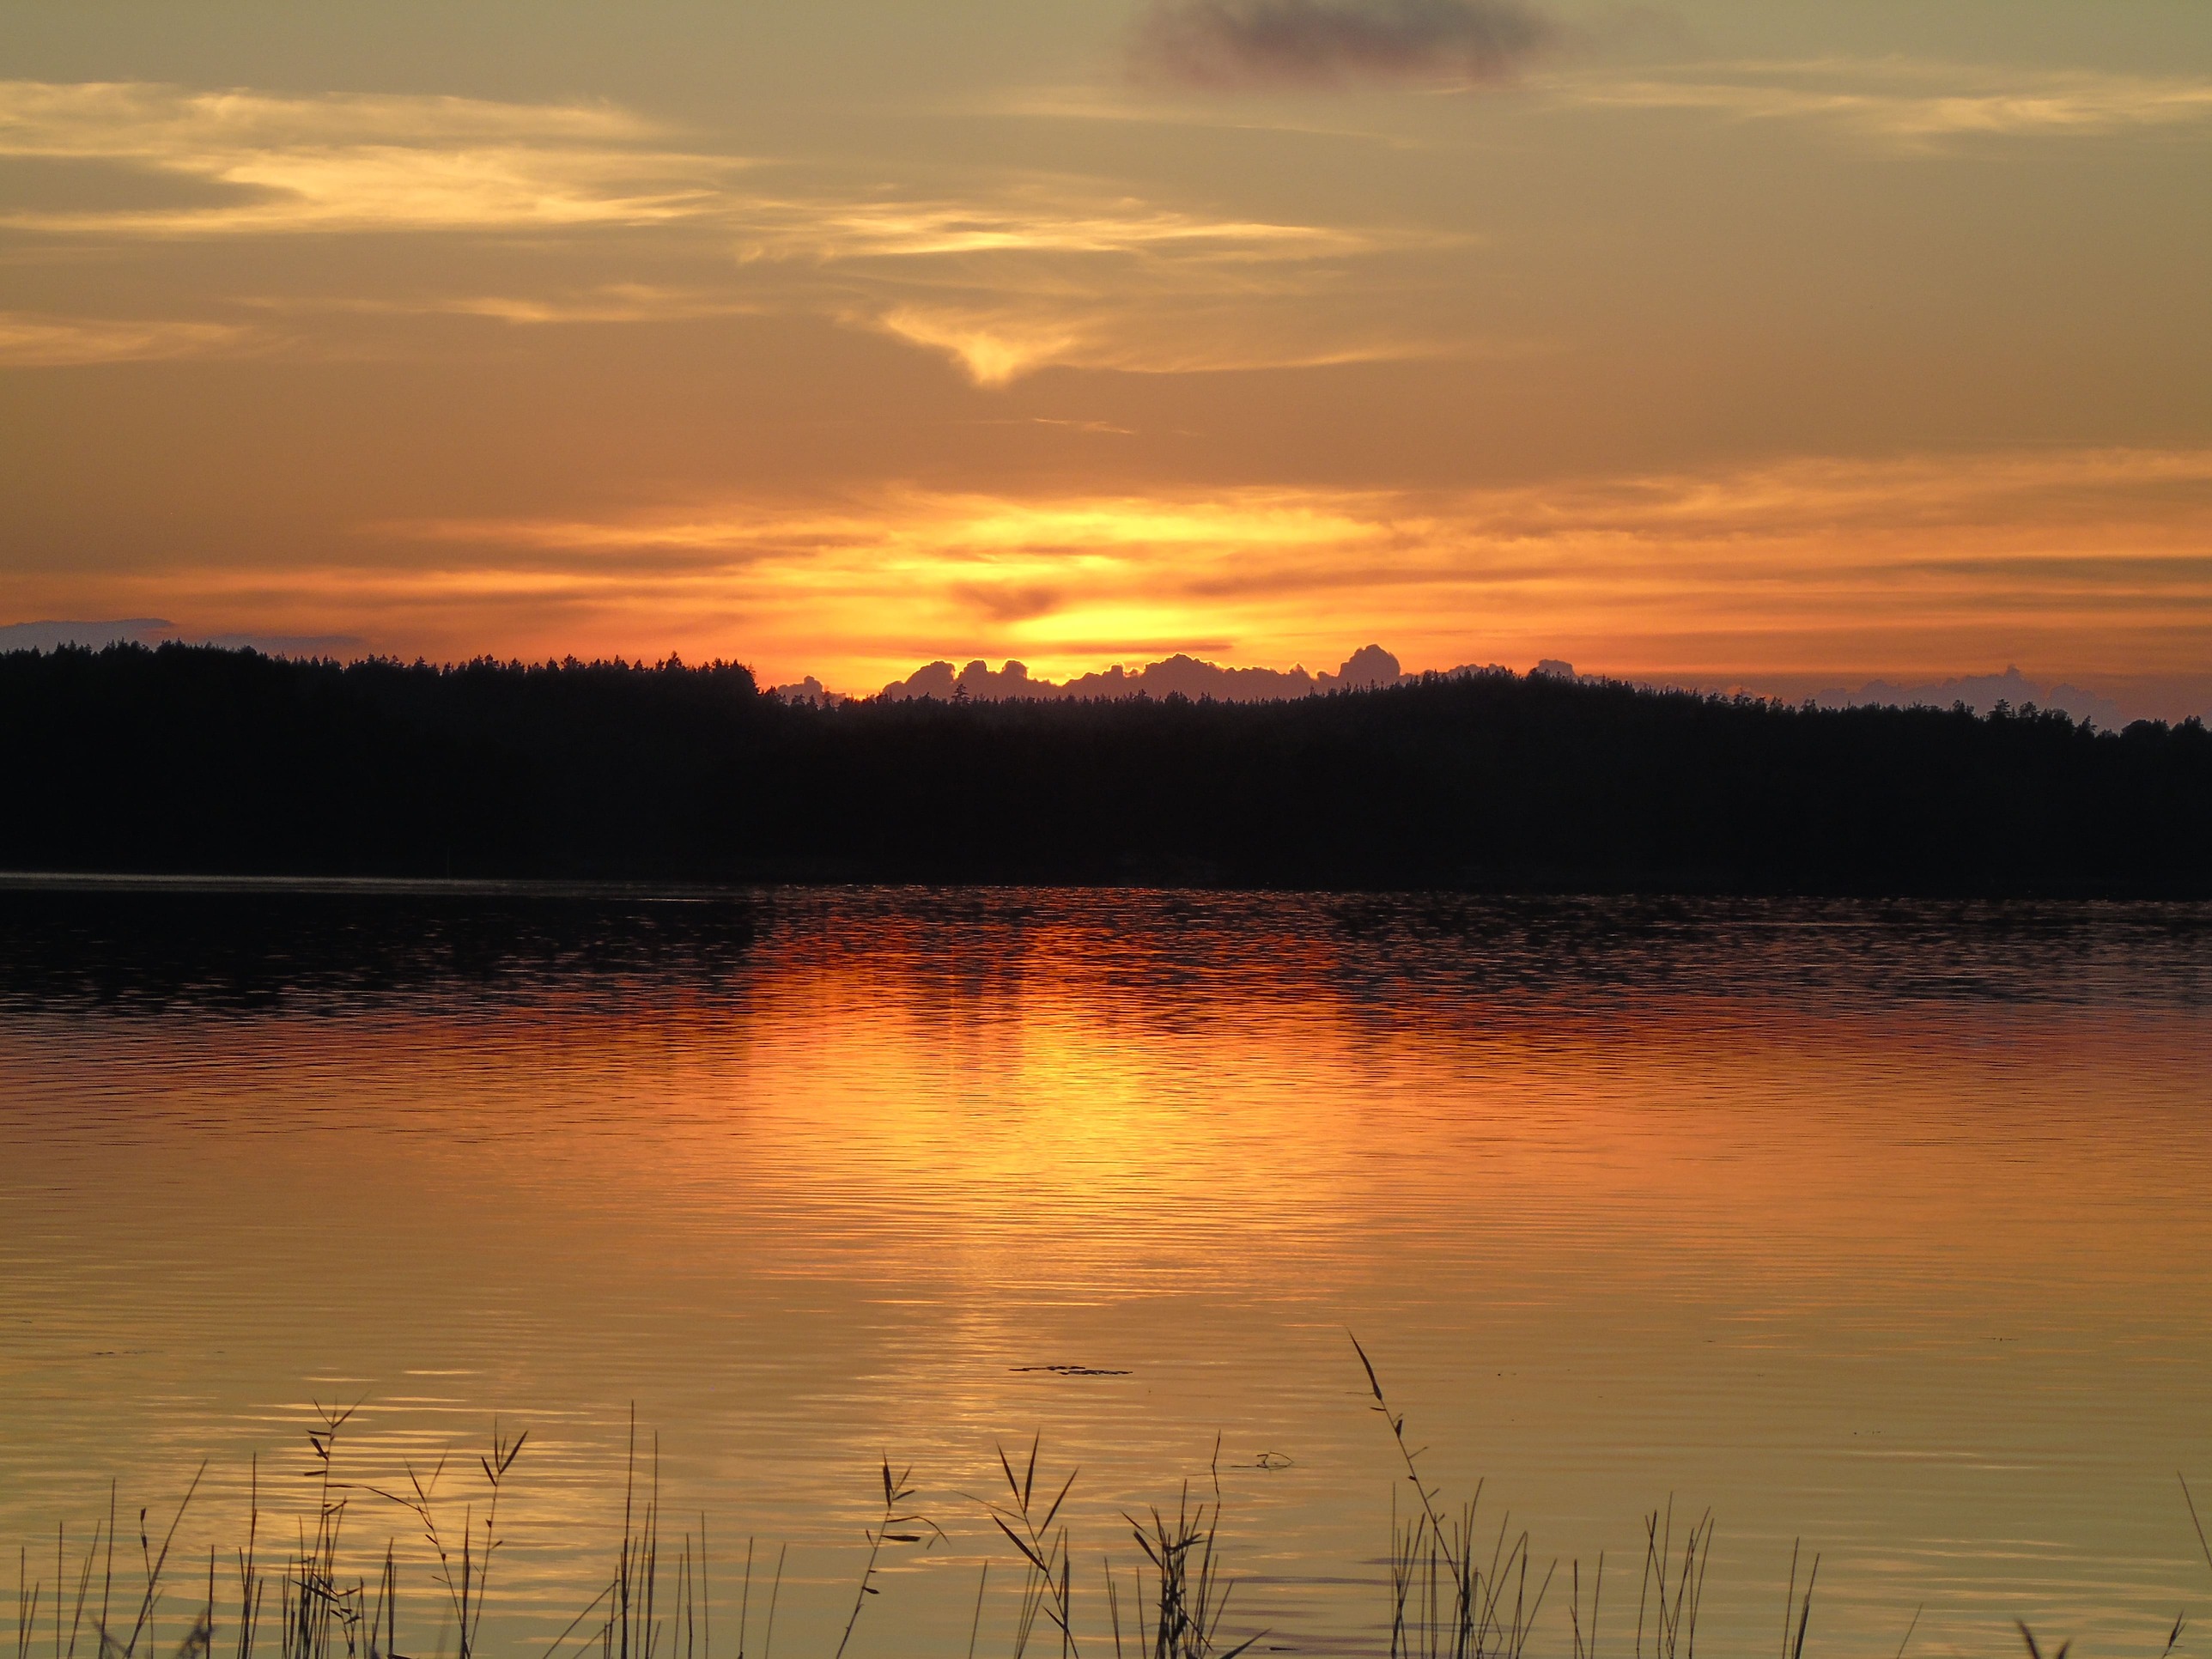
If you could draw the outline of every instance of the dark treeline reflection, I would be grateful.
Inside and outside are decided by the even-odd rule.
[[[757,933],[761,903],[743,893],[683,900],[582,892],[472,890],[466,884],[337,885],[79,884],[64,881],[0,886],[0,1007],[52,1006],[157,1010],[178,1006],[247,1012],[286,1006],[330,1012],[450,993],[477,1006],[504,996],[526,1000],[555,986],[618,995],[644,981],[676,982],[696,993],[737,988]]]
[[[2198,724],[2093,732],[2054,713],[1807,709],[1494,672],[1262,705],[1158,701],[786,706],[737,666],[322,665],[171,645],[0,657],[0,757],[9,793],[0,823],[0,864],[39,870],[734,880],[771,878],[1986,895],[2212,893],[2212,737]]]
[[[2039,1004],[2201,1009],[2212,1000],[2212,907],[2201,904],[1769,898],[1224,892],[1062,888],[799,887],[654,891],[554,884],[17,877],[0,880],[0,1010],[349,1013],[383,1006],[469,1010],[573,1000],[628,1011],[654,1003],[747,1005],[762,988],[866,987],[941,1012],[1012,1005],[1032,990],[1189,1014],[1318,1002],[1384,1019],[1465,1021],[1683,997],[1768,1009]]]

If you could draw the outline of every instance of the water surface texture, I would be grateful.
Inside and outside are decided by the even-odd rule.
[[[1122,1511],[1220,1487],[1233,1626],[1267,1651],[1372,1652],[1383,1636],[1390,1513],[1411,1495],[1346,1334],[1358,1332],[1443,1499],[1531,1541],[1530,1591],[1559,1562],[1529,1652],[1565,1654],[1568,1564],[1607,1561],[1600,1654],[1632,1656],[1645,1513],[1717,1520],[1698,1644],[1716,1655],[1773,1651],[1795,1541],[1821,1562],[1808,1652],[1892,1653],[1918,1607],[1913,1654],[2014,1652],[2015,1616],[2087,1653],[2157,1655],[2179,1611],[2212,1604],[2177,1474],[2212,1492],[2212,913],[2203,909],[864,889],[725,894],[16,883],[0,895],[0,1522],[50,1586],[119,1489],[118,1584],[206,1459],[176,1550],[198,1572],[238,1539],[257,1482],[265,1547],[313,1503],[305,1436],[319,1407],[357,1406],[337,1447],[358,1571],[398,1539],[404,1652],[451,1649],[416,1523],[377,1494],[453,1447],[441,1501],[481,1504],[477,1455],[494,1424],[531,1434],[503,1498],[489,1634],[538,1655],[611,1570],[633,1409],[673,1534],[707,1530],[718,1651],[733,1652],[746,1540],[756,1540],[749,1653],[780,1548],[776,1653],[830,1653],[844,1626],[886,1455],[946,1536],[893,1549],[849,1653],[965,1654],[982,1562],[994,1559],[978,1652],[1010,1650],[1016,1560],[983,1516],[1001,1441],[1066,1477],[1083,1650],[1112,1651],[1101,1563],[1134,1559]],[[164,1656],[189,1622],[190,1585],[157,1610]]]

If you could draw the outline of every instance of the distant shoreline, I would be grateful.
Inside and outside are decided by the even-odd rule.
[[[742,666],[335,665],[203,647],[0,655],[0,767],[15,798],[0,817],[0,866],[32,880],[156,878],[562,884],[709,890],[777,883],[1226,888],[1548,893],[2087,898],[2212,898],[2212,735],[2197,721],[2101,732],[2053,711],[1818,708],[1494,671],[1278,702],[882,700],[817,708],[763,695]]]
[[[771,900],[776,893],[1085,893],[1141,895],[1206,894],[1388,899],[1438,896],[1474,901],[1589,902],[1622,901],[1886,905],[2051,906],[2062,910],[2144,908],[2212,918],[2212,882],[2168,891],[2130,890],[2118,884],[2013,891],[1794,889],[1656,882],[1606,884],[1510,879],[1404,885],[1340,882],[1275,883],[1112,879],[1052,881],[1024,878],[879,878],[866,875],[769,873],[718,881],[635,878],[349,876],[272,872],[252,874],[81,869],[0,870],[0,904],[10,895],[365,899],[708,906]]]

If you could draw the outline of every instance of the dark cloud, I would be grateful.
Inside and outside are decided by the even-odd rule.
[[[1138,67],[1149,75],[1205,87],[1328,86],[1358,81],[1460,81],[1492,82],[1510,78],[1533,56],[1558,42],[1561,29],[1548,16],[1518,0],[1155,0],[1139,20],[1133,52]]]
[[[1045,615],[1060,607],[1063,596],[1058,589],[1050,586],[994,584],[969,584],[957,586],[953,590],[955,596],[981,614],[999,622],[1024,621]]]

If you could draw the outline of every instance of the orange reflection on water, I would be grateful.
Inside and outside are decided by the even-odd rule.
[[[2211,1219],[2187,1198],[2212,1165],[2197,935],[2101,912],[2012,933],[1984,919],[1721,908],[1680,917],[1425,909],[1421,901],[920,894],[778,896],[747,917],[749,947],[631,972],[518,969],[485,981],[436,976],[349,1002],[302,981],[256,1013],[16,1005],[0,1027],[0,1087],[25,1105],[6,1127],[17,1417],[6,1519],[26,1524],[136,1445],[160,1467],[273,1449],[308,1398],[368,1395],[390,1446],[428,1446],[501,1410],[543,1449],[508,1586],[555,1598],[586,1582],[629,1401],[667,1437],[671,1490],[726,1529],[797,1540],[796,1631],[831,1614],[875,1457],[912,1462],[955,1525],[952,1565],[910,1574],[914,1629],[963,1637],[991,1443],[1035,1431],[1084,1475],[1072,1512],[1087,1551],[1114,1547],[1118,1509],[1169,1495],[1222,1434],[1238,1544],[1270,1622],[1318,1637],[1369,1630],[1376,1596],[1353,1586],[1385,1528],[1391,1475],[1343,1334],[1356,1326],[1455,1492],[1484,1474],[1549,1553],[1632,1553],[1640,1510],[1674,1492],[1720,1510],[1733,1550],[1709,1620],[1724,1646],[1760,1626],[1798,1534],[1826,1551],[1824,1616],[1840,1639],[1894,1639],[1899,1609],[1931,1606],[1915,1645],[1979,1652],[2015,1613],[2122,1642],[2177,1593],[2185,1568],[2170,1471],[2210,1463]]]

